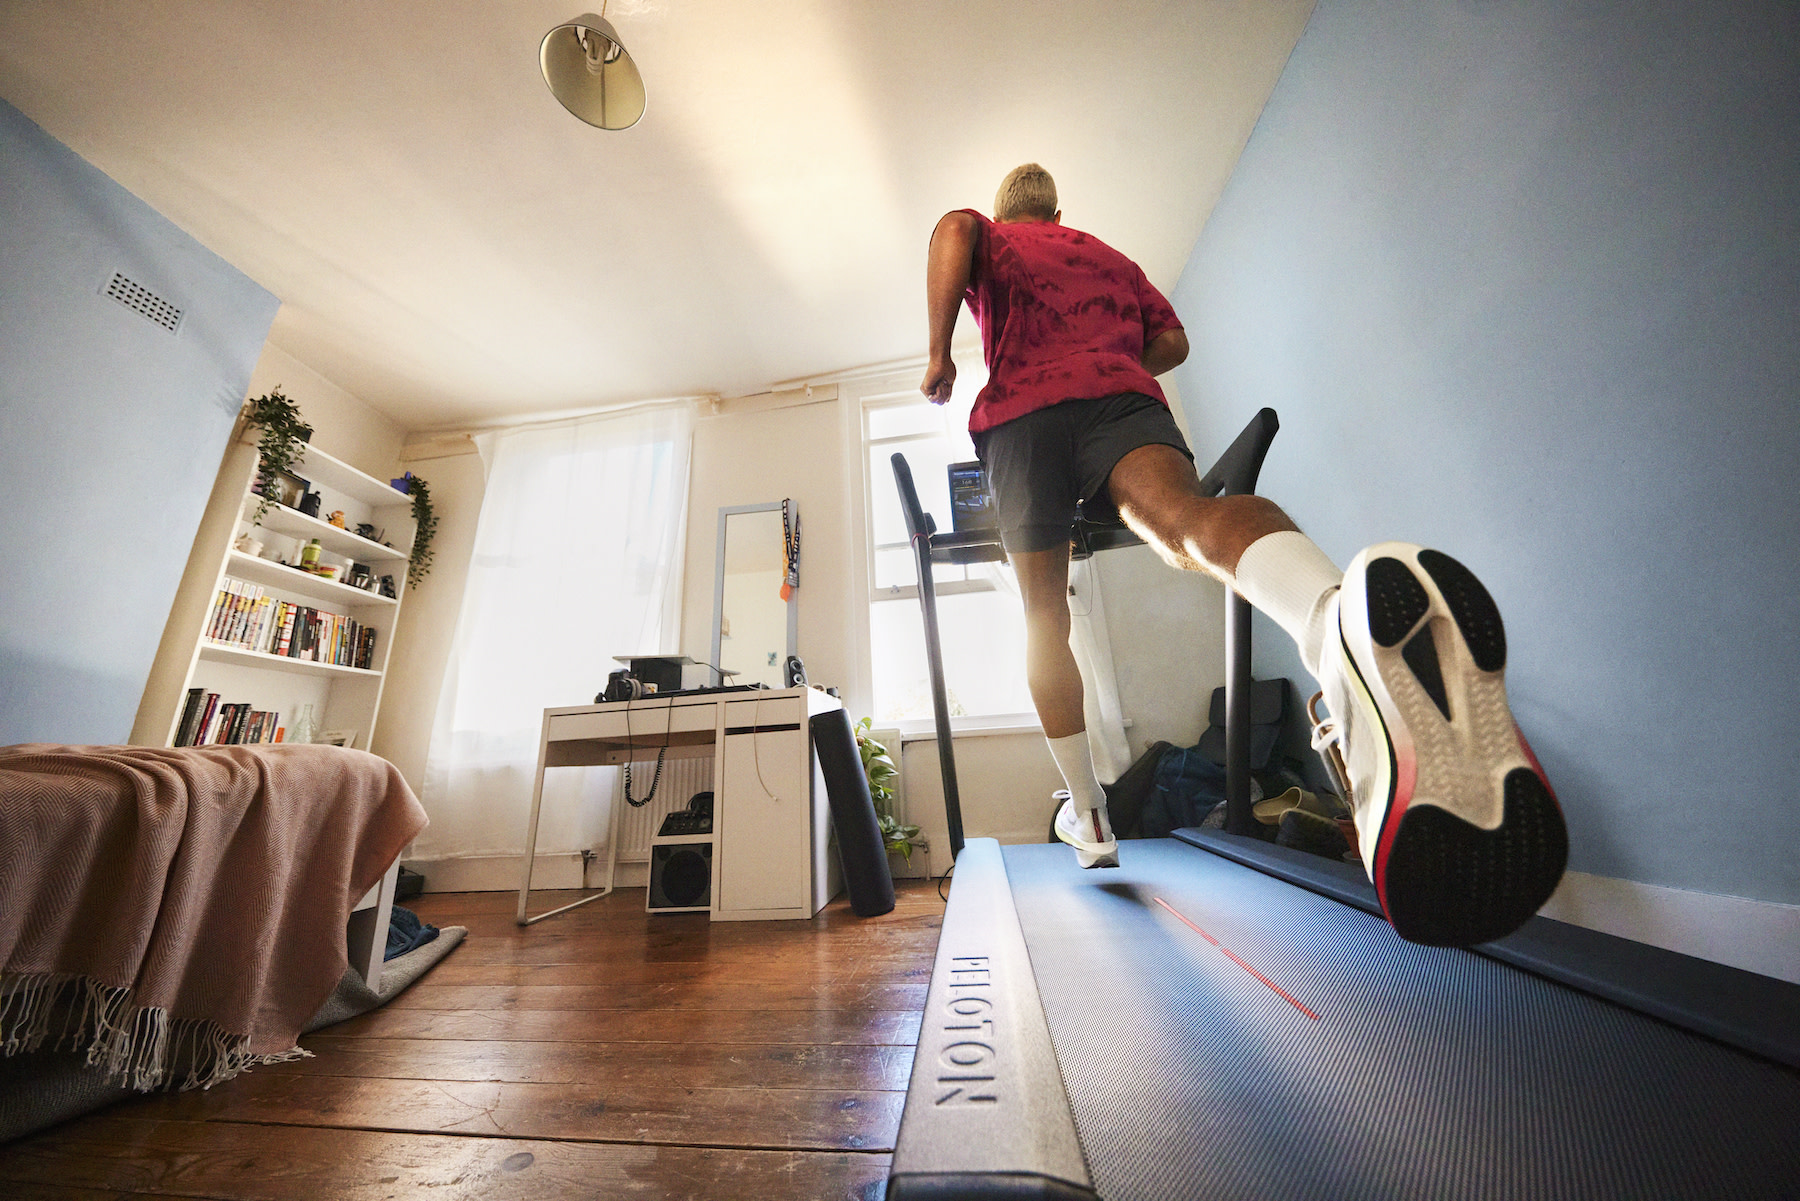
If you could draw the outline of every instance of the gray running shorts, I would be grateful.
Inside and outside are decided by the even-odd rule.
[[[1117,521],[1117,512],[1106,489],[1112,470],[1127,453],[1143,445],[1164,444],[1178,449],[1192,461],[1193,456],[1165,403],[1141,393],[1125,393],[1098,399],[1067,400],[973,435],[977,453],[985,467],[994,497],[1002,542],[1009,552],[1043,551],[1068,542],[1079,501],[1088,520]]]

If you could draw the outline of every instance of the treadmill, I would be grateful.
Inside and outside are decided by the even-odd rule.
[[[1278,847],[1249,835],[1250,606],[1227,593],[1227,828],[1182,830],[1165,839],[1121,840],[1119,869],[1081,870],[1062,844],[1007,846],[963,834],[936,619],[932,564],[1003,556],[992,534],[940,533],[921,506],[903,455],[893,463],[918,569],[954,873],[887,1189],[888,1201],[1268,1199],[1800,1197],[1800,986],[1537,916],[1510,937],[1467,950],[1404,942],[1385,921],[1362,867]],[[1279,422],[1264,408],[1201,481],[1208,494],[1250,493]],[[1072,533],[1077,554],[1139,541],[1121,526],[1080,520]]]

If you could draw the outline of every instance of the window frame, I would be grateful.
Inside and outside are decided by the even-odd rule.
[[[869,641],[874,605],[895,602],[918,603],[919,589],[917,582],[902,584],[880,584],[877,575],[880,551],[911,550],[909,541],[885,542],[877,541],[875,489],[883,484],[894,488],[892,477],[878,470],[877,451],[903,450],[907,445],[942,441],[950,432],[906,433],[876,437],[871,435],[871,413],[883,409],[929,405],[917,392],[878,390],[856,398],[853,422],[863,495],[861,539],[865,563],[862,575],[861,622],[864,633],[864,662],[869,673],[870,708],[874,707],[874,657]],[[1041,732],[1041,725],[1034,708],[1004,713],[956,715],[950,718],[952,736]],[[933,575],[934,591],[939,597],[999,592],[993,581],[972,575],[968,566],[935,565]],[[903,741],[935,738],[935,716],[889,720],[886,724],[900,729]],[[944,578],[946,567],[960,573],[960,578]]]

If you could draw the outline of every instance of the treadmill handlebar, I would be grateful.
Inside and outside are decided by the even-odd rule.
[[[1201,491],[1208,496],[1249,494],[1255,491],[1262,464],[1279,426],[1277,414],[1272,408],[1264,407],[1256,413],[1225,452],[1219,456],[1200,481]]]

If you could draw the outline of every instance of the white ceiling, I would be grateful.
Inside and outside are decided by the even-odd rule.
[[[582,0],[0,0],[0,96],[283,300],[270,340],[409,429],[445,428],[665,396],[757,393],[775,384],[923,354],[923,254],[935,218],[956,206],[989,210],[999,177],[1020,161],[1039,160],[1057,177],[1067,223],[1093,232],[1138,260],[1159,286],[1171,288],[1312,7],[1311,0],[919,0],[615,0],[606,11],[647,80],[648,114],[629,132],[599,132],[562,110],[537,72],[541,35],[584,10]]]

